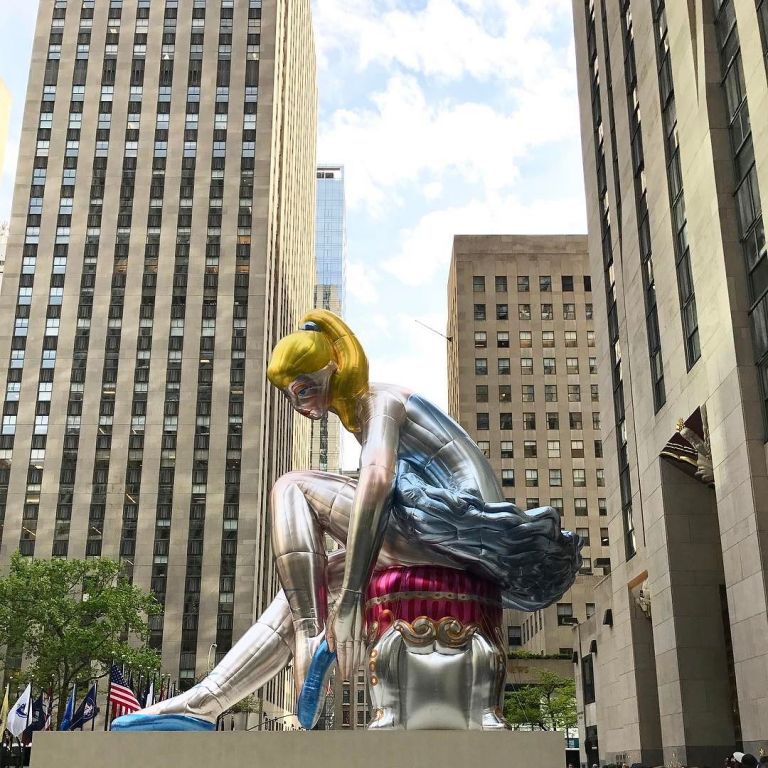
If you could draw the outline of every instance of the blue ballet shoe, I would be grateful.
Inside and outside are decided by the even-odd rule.
[[[215,731],[215,724],[195,717],[177,714],[150,714],[135,713],[122,716],[112,721],[110,730],[126,732],[131,731],[137,732],[158,731]]]
[[[324,695],[328,678],[332,670],[336,657],[336,653],[331,651],[325,638],[315,651],[299,696],[297,711],[297,717],[302,727],[308,730],[314,726],[319,716],[324,699]]]

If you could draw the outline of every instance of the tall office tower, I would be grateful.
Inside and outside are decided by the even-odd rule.
[[[532,613],[505,611],[508,646],[537,653],[572,656],[572,621],[590,616],[594,609],[593,590],[598,576],[609,572],[604,483],[591,282],[588,270],[586,236],[455,236],[448,289],[448,378],[450,414],[462,424],[491,461],[506,497],[525,510],[548,505],[560,511],[563,527],[576,532],[585,540],[583,569],[572,588],[554,606]]]
[[[761,199],[768,199],[768,87],[766,79],[768,4],[765,0],[703,0],[689,3],[658,0],[573,0],[589,235],[599,360],[612,573],[598,588],[596,616],[576,631],[588,762],[713,764],[739,744],[755,752],[768,741],[768,463],[766,459],[768,396],[768,265]]]
[[[315,242],[316,264],[315,307],[330,310],[340,316],[344,316],[345,302],[346,233],[346,216],[344,186],[344,168],[337,165],[320,165],[317,169],[317,185]],[[341,423],[335,415],[330,414],[312,423],[312,441],[311,468],[338,473],[341,469]]]
[[[151,622],[151,644],[162,650],[163,669],[188,686],[246,630],[277,589],[268,539],[267,498],[271,483],[299,457],[308,465],[308,429],[302,446],[294,440],[293,415],[285,400],[265,382],[265,360],[276,339],[293,329],[312,301],[316,99],[314,54],[309,0],[41,0],[28,88],[0,314],[11,319],[0,337],[0,375],[6,382],[0,450],[0,493],[4,518],[0,566],[19,548],[25,557],[119,557],[127,577],[156,595],[165,612]],[[280,680],[268,687],[266,699],[281,712],[287,693]]]

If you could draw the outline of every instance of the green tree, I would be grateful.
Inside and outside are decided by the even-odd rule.
[[[148,617],[161,612],[161,607],[155,599],[119,577],[120,563],[104,558],[81,560],[23,558],[18,552],[12,557],[9,574],[0,580],[0,643],[25,661],[23,673],[17,671],[16,678],[32,681],[42,688],[51,688],[60,703],[65,700],[72,685],[86,686],[88,680],[106,675],[113,660],[126,665],[137,673],[148,674],[160,668],[160,656],[146,644],[149,636]],[[63,706],[58,706],[58,722],[63,714]]]
[[[522,726],[533,729],[564,731],[577,725],[577,714],[575,681],[548,671],[539,672],[537,683],[519,688],[508,694],[505,704],[505,717],[516,729]]]

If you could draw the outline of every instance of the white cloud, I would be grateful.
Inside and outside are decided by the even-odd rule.
[[[477,184],[488,190],[505,190],[517,182],[519,161],[536,147],[566,139],[574,141],[578,138],[577,103],[572,81],[563,74],[542,81],[535,89],[519,89],[512,112],[502,113],[486,103],[431,100],[414,77],[403,75],[390,76],[384,90],[373,94],[371,107],[338,110],[320,127],[319,156],[343,157],[345,165],[348,203],[352,209],[364,205],[372,215],[379,215],[403,203],[403,187],[417,182],[434,192],[445,182],[447,174],[457,174],[464,184]]]
[[[535,73],[551,67],[555,54],[543,35],[558,18],[571,18],[570,0],[428,0],[420,9],[406,8],[392,0],[317,0],[314,14],[317,42],[321,66],[328,67],[334,54],[351,58],[360,71],[374,65],[387,67],[396,63],[409,70],[446,79],[457,79],[467,75],[480,79],[531,80]]]
[[[455,234],[521,234],[576,233],[587,231],[583,197],[541,199],[526,204],[516,197],[499,195],[471,202],[467,205],[432,211],[425,214],[414,227],[402,232],[400,248],[396,255],[382,266],[406,284],[415,285],[427,284],[434,280],[445,281]]]
[[[378,284],[381,277],[373,267],[356,260],[348,260],[346,266],[346,291],[361,303],[367,305],[376,303],[379,298],[379,291]]]

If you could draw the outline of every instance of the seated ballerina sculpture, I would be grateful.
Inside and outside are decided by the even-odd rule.
[[[579,537],[561,529],[558,511],[548,507],[525,512],[506,500],[493,470],[482,451],[453,419],[422,397],[400,386],[369,383],[367,359],[358,340],[341,318],[323,309],[308,312],[299,330],[279,341],[272,353],[266,376],[287,396],[297,413],[315,420],[332,411],[361,444],[359,479],[318,471],[290,471],[276,482],[271,492],[272,546],[282,589],[262,615],[205,679],[184,693],[113,721],[112,730],[212,730],[219,715],[267,683],[293,660],[299,719],[304,727],[312,727],[320,714],[325,683],[335,660],[344,679],[349,679],[365,658],[363,600],[372,576],[394,568],[443,567],[482,579],[500,592],[504,606],[533,612],[554,602],[571,586],[581,563]],[[323,542],[326,533],[345,548],[327,556]]]

